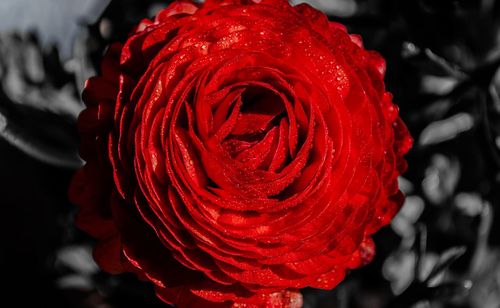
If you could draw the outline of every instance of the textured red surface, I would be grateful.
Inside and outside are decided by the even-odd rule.
[[[94,257],[103,269],[112,273],[128,271],[154,283],[159,297],[180,307],[300,307],[302,299],[297,289],[307,286],[331,290],[343,279],[347,270],[358,267],[370,261],[375,249],[370,235],[388,223],[405,199],[397,187],[397,176],[407,168],[403,156],[411,147],[412,141],[384,84],[385,62],[377,53],[364,50],[360,37],[348,34],[342,25],[328,21],[325,15],[307,5],[290,6],[286,0],[208,0],[204,5],[176,1],[151,20],[144,20],[124,44],[112,44],[104,57],[100,76],[89,79],[83,94],[87,107],[78,120],[82,138],[81,155],[87,163],[75,176],[70,193],[72,200],[81,207],[76,224],[99,240]]]

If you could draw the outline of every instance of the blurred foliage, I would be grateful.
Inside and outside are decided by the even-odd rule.
[[[303,290],[305,308],[398,308],[403,307],[500,308],[500,184],[500,1],[490,0],[295,0],[294,3],[307,2],[327,13],[331,19],[346,24],[351,32],[361,34],[367,48],[379,51],[387,61],[386,84],[400,107],[400,111],[416,141],[414,148],[408,156],[409,170],[400,180],[400,187],[408,196],[403,208],[388,227],[376,234],[377,256],[371,264],[353,272],[333,291]],[[30,2],[30,18],[37,21],[32,35],[19,15],[19,27],[5,25],[6,18],[0,18],[0,96],[0,139],[3,207],[0,236],[4,244],[0,257],[0,263],[6,270],[2,281],[8,285],[3,300],[16,303],[18,307],[32,306],[53,307],[162,307],[148,284],[140,282],[130,275],[112,276],[100,272],[91,257],[92,240],[73,227],[75,209],[66,198],[66,191],[72,172],[81,162],[76,155],[78,142],[74,124],[82,105],[79,96],[85,79],[94,74],[103,51],[110,41],[124,40],[132,27],[145,16],[151,17],[169,2],[162,0],[114,0],[101,12],[105,5],[92,0],[84,1],[86,9],[76,9],[75,5],[55,6],[56,0],[44,0],[42,5],[53,3],[52,10],[62,10],[54,15],[63,20],[33,15],[44,13]],[[51,36],[52,23],[78,26],[70,36],[47,43],[44,38]],[[21,11],[25,1],[1,0],[0,8],[18,8],[9,12]]]

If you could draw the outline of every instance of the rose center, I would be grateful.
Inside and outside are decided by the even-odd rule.
[[[280,122],[285,116],[285,107],[281,97],[271,90],[262,87],[250,86],[241,94],[241,100],[242,104],[238,116],[237,121],[231,132],[222,143],[225,149],[232,158],[256,168],[268,169],[272,159],[272,152],[276,150],[280,137]]]

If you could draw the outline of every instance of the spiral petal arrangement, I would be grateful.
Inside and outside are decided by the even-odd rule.
[[[154,283],[159,298],[182,307],[301,307],[299,288],[309,287],[331,289],[344,278],[346,271],[368,263],[375,253],[371,235],[388,223],[398,210],[404,198],[398,188],[397,177],[407,168],[403,156],[411,147],[412,141],[384,84],[385,62],[377,53],[364,50],[360,37],[348,34],[344,26],[328,21],[325,15],[305,4],[293,7],[285,0],[207,0],[204,4],[182,1],[174,2],[151,20],[143,20],[124,44],[112,44],[103,58],[100,75],[89,80],[82,96],[88,108],[81,113],[78,125],[82,137],[81,156],[88,162],[75,176],[70,192],[71,198],[81,209],[76,222],[80,227],[100,240],[93,253],[100,266],[110,273],[131,272]]]

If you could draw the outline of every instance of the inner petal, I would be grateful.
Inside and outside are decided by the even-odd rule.
[[[279,124],[279,119],[277,123],[273,123],[273,120],[284,113],[285,109],[284,105],[280,97],[268,89],[253,86],[246,89],[242,94],[242,101],[243,105],[240,112],[237,123],[232,130],[231,135],[236,136],[243,136],[260,135],[261,137],[270,129],[273,124]]]

